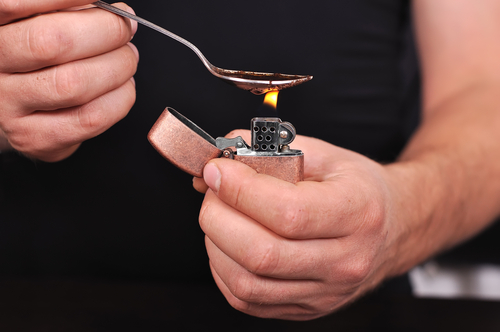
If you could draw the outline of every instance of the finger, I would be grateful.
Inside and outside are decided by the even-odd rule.
[[[0,2],[0,25],[5,24],[17,19],[27,17],[35,14],[48,12],[75,6],[79,6],[92,3],[94,0],[25,0],[21,1],[17,0],[4,0]]]
[[[320,282],[316,280],[306,279],[284,279],[277,277],[267,277],[250,272],[227,255],[213,243],[207,235],[205,242],[208,255],[212,266],[220,277],[231,291],[231,293],[241,300],[247,302],[265,304],[286,304],[291,303],[300,304],[304,304],[306,299],[318,293]]]
[[[305,181],[293,184],[262,174],[258,174],[251,168],[234,160],[222,159],[216,159],[209,162],[204,169],[204,180],[222,201],[265,226],[281,236],[292,239],[330,238],[346,236],[358,229],[363,221],[372,200],[372,194],[374,190],[362,182],[353,184],[349,175],[345,173],[333,174],[330,179],[322,182]]]
[[[195,190],[201,193],[206,193],[206,192],[208,189],[208,187],[202,178],[193,177],[193,186]]]
[[[386,234],[379,234],[364,236],[326,239],[291,240],[280,237],[265,227],[222,202],[209,190],[203,203],[200,214],[200,226],[212,243],[228,257],[254,275],[276,279],[291,280],[310,280],[320,282],[335,282],[338,291],[345,294],[353,292],[353,284],[355,288],[373,272],[373,265],[381,248],[380,244]]]
[[[193,185],[194,189],[201,193],[206,193],[206,192],[209,188],[205,182],[203,178],[199,178],[195,177],[193,179]],[[250,131],[248,130],[234,130],[226,135],[225,137],[228,138],[234,138],[238,136],[241,136],[245,141],[249,141],[250,137]]]
[[[249,142],[250,142],[251,138],[251,134],[249,130],[245,130],[239,129],[238,130],[234,130],[229,133],[224,137],[229,138],[234,138],[240,136],[242,137],[244,141]]]
[[[71,154],[81,142],[98,135],[106,130],[125,116],[135,101],[135,84],[131,78],[122,86],[82,106],[50,112],[37,112],[25,117],[10,122],[8,126],[4,129],[13,148],[31,157],[50,162],[62,160]]]
[[[249,302],[235,296],[228,286],[219,275],[215,267],[214,267],[210,261],[210,267],[214,280],[222,293],[230,305],[234,308],[244,313],[262,318],[270,318],[292,320],[310,320],[321,316],[322,314],[315,313],[307,307],[296,304],[269,304],[254,302]]]
[[[227,205],[215,196],[210,189],[207,193],[200,212],[200,226],[204,232],[217,247],[233,260],[250,272],[257,275],[271,278],[305,280],[305,279],[320,280],[325,273],[319,268],[328,268],[328,275],[333,275],[337,269],[343,270],[342,266],[335,263],[349,257],[350,246],[343,245],[343,239],[290,240],[280,237],[261,224]],[[331,266],[325,267],[326,261]]]
[[[35,110],[53,110],[82,105],[100,96],[121,86],[133,76],[137,68],[138,55],[135,46],[128,44],[114,51],[90,58],[69,63],[35,72],[11,75],[3,79],[0,83],[0,88],[5,97],[4,107],[17,110],[16,116],[22,116]]]
[[[232,299],[235,305],[241,305],[240,310],[250,309],[252,304],[261,309],[264,304],[271,308],[277,306],[281,309],[286,308],[292,308],[295,314],[301,313],[305,317],[330,312],[365,292],[358,289],[359,284],[365,281],[366,276],[356,275],[358,271],[351,273],[348,268],[337,262],[328,262],[331,266],[322,265],[332,274],[328,281],[304,279],[285,279],[273,277],[266,277],[250,272],[226,254],[207,236],[205,240],[212,273],[219,287],[228,299]],[[312,268],[318,269],[318,266]]]
[[[108,52],[122,46],[131,40],[134,30],[130,22],[114,14],[96,8],[82,11],[61,12],[38,16],[2,27],[0,34],[0,71],[5,73],[26,72],[75,60],[83,59]],[[132,11],[128,6],[121,4],[123,8]]]

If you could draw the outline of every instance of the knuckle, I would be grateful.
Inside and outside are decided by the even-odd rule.
[[[246,302],[252,302],[258,296],[258,292],[255,284],[250,276],[242,276],[240,275],[237,279],[232,282],[232,288],[231,292],[238,300]]]
[[[242,301],[235,297],[231,297],[227,298],[228,303],[235,309],[241,312],[245,313],[249,313],[250,311],[251,306],[249,303]]]
[[[281,228],[277,231],[284,237],[293,239],[296,238],[300,238],[306,229],[309,220],[308,211],[303,201],[296,201],[292,204],[288,204],[283,206],[280,214],[282,221]]]
[[[381,227],[385,221],[386,213],[385,206],[380,199],[373,198],[367,203],[364,216],[364,227],[368,227],[370,229],[377,229]]]
[[[11,0],[0,0],[0,18],[7,18],[11,17],[16,16],[17,13],[19,13],[21,4],[23,2]]]
[[[47,140],[38,133],[32,133],[25,129],[23,130],[19,130],[12,134],[9,138],[9,140],[13,148],[20,152],[29,156],[35,156],[50,149],[47,143]]]
[[[85,132],[91,132],[100,131],[103,126],[107,123],[107,119],[101,109],[88,106],[86,107],[79,107],[77,112],[75,113],[77,117],[77,122],[82,130]]]
[[[271,275],[275,271],[278,266],[280,259],[280,251],[277,244],[271,243],[267,243],[265,244],[256,245],[253,249],[249,251],[248,256],[249,258],[246,265],[247,269],[251,272],[257,275]]]
[[[245,207],[247,203],[243,198],[244,196],[242,192],[242,186],[241,184],[237,184],[236,186],[227,190],[228,186],[221,186],[222,191],[221,189],[220,194],[225,193],[226,195],[225,196],[229,198],[227,199],[232,199],[232,203],[236,209],[240,210]]]
[[[7,135],[10,143],[13,148],[20,152],[25,152],[29,150],[32,145],[31,140],[32,142],[32,136],[31,131],[27,130],[25,126],[19,124],[19,121],[10,121],[2,123],[2,128],[3,132]]]
[[[239,136],[239,130],[233,130],[229,132],[226,136],[227,137],[234,137]]]
[[[27,141],[23,135],[20,135],[16,133],[11,133],[9,136],[9,142],[14,149],[20,152],[24,152],[26,151],[28,146]]]
[[[236,137],[244,135],[248,132],[247,131],[242,129],[235,129],[237,130],[233,130],[226,135],[226,137],[232,138],[230,137]]]
[[[28,29],[27,32],[28,49],[31,55],[35,60],[45,62],[52,62],[68,51],[72,47],[73,43],[71,39],[66,34],[62,28],[52,24],[48,23],[43,25],[39,24],[31,24]]]
[[[358,285],[364,282],[369,275],[372,269],[372,265],[373,265],[371,260],[365,257],[361,257],[350,261],[349,265],[344,274],[345,282],[352,285]]]
[[[43,130],[37,130],[29,125],[23,125],[11,126],[9,130],[9,142],[14,149],[29,157],[51,162],[61,160],[68,156],[71,150],[70,146],[76,144],[65,139],[60,126],[57,123],[54,127]]]
[[[239,136],[241,136],[246,142],[250,141],[251,137],[250,136],[250,132],[249,130],[239,129],[235,129],[237,130],[233,130],[226,135],[225,137],[230,138],[235,138]]]
[[[71,66],[58,67],[54,70],[53,79],[53,94],[58,100],[75,105],[80,102],[79,98],[87,92],[88,82],[82,66],[71,65]]]
[[[64,144],[51,141],[45,141],[45,138],[40,136],[34,136],[23,140],[17,141],[17,144],[11,143],[12,147],[21,153],[28,157],[48,162],[56,162],[64,159],[71,155],[79,144],[76,144],[74,149]]]

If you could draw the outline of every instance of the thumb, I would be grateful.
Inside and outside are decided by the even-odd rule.
[[[204,167],[203,176],[205,182],[212,191],[217,194],[219,192],[221,181],[221,177],[222,177],[220,169],[216,166],[216,163],[211,161]]]

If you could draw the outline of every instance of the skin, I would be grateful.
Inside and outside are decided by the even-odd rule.
[[[388,278],[403,273],[420,262],[477,234],[499,215],[500,185],[500,111],[500,64],[495,57],[500,51],[500,2],[496,0],[415,0],[413,4],[423,75],[423,122],[396,163],[381,165],[358,154],[316,139],[299,136],[292,147],[305,151],[305,181],[294,185],[260,174],[240,163],[230,160],[214,160],[206,166],[203,179],[195,179],[194,187],[206,194],[200,214],[200,224],[206,235],[206,246],[214,279],[231,305],[244,312],[261,317],[305,320],[325,315],[356,299]],[[130,41],[136,30],[136,24],[101,10],[87,8],[92,1],[76,0],[2,0],[0,7],[0,149],[15,149],[30,157],[46,161],[58,161],[72,154],[83,141],[101,133],[125,116],[135,101],[134,75],[138,59],[137,51]],[[232,136],[248,133],[233,131]]]
[[[130,42],[137,29],[136,23],[96,8],[88,8],[91,0],[2,0],[0,5],[0,151],[14,149],[32,158],[50,162],[62,160],[72,154],[83,141],[98,135],[126,116],[135,101],[135,85],[132,77],[136,71],[138,60],[138,51]],[[132,10],[124,4],[118,4],[123,9]]]
[[[206,192],[199,219],[201,227],[206,235],[206,246],[214,279],[229,303],[238,310],[260,317],[299,320],[313,319],[328,314],[353,301],[382,283],[385,279],[402,274],[417,264],[472,237],[488,226],[500,213],[500,73],[500,63],[497,58],[500,51],[500,3],[496,0],[414,0],[413,7],[423,78],[423,96],[422,123],[397,161],[384,166],[360,155],[313,138],[298,136],[292,147],[305,152],[305,181],[294,185],[256,172],[242,163],[225,159],[212,160],[205,166],[203,179],[194,179],[194,188],[201,192]],[[241,135],[248,140],[248,131],[234,131],[228,137]]]

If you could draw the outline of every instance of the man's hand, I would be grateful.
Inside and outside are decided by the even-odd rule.
[[[6,0],[0,3],[0,148],[10,146],[28,156],[46,161],[58,161],[71,155],[84,140],[97,136],[125,116],[135,101],[135,85],[132,77],[136,71],[138,59],[137,49],[130,42],[137,28],[137,24],[97,8],[77,10],[92,2],[91,0],[30,0],[26,1]],[[118,4],[122,9],[132,10],[124,4]]]
[[[306,181],[294,185],[255,172],[243,164],[224,159],[211,161],[204,170],[204,181],[196,179],[194,185],[200,192],[209,187],[200,214],[200,224],[206,235],[206,245],[214,278],[229,302],[238,309],[257,316],[293,319],[309,319],[329,313],[374,287],[386,278],[400,274],[426,259],[479,233],[500,215],[500,66],[496,55],[500,53],[500,2],[496,0],[473,2],[465,0],[417,0],[413,4],[423,77],[423,107],[421,124],[395,164],[382,165],[356,154],[315,139],[298,137],[292,147],[304,150]]]
[[[223,158],[211,161],[204,169],[204,181],[209,187],[200,214],[200,224],[206,235],[206,245],[214,278],[220,289],[232,306],[242,311],[256,316],[298,320],[309,319],[330,313],[340,306],[351,301],[379,283],[389,274],[386,264],[396,253],[395,242],[400,233],[393,221],[397,208],[386,168],[363,156],[316,139],[298,136],[292,146],[305,152],[305,181],[294,185],[266,175],[259,174],[244,164]],[[203,190],[202,180],[195,180],[195,188]]]

